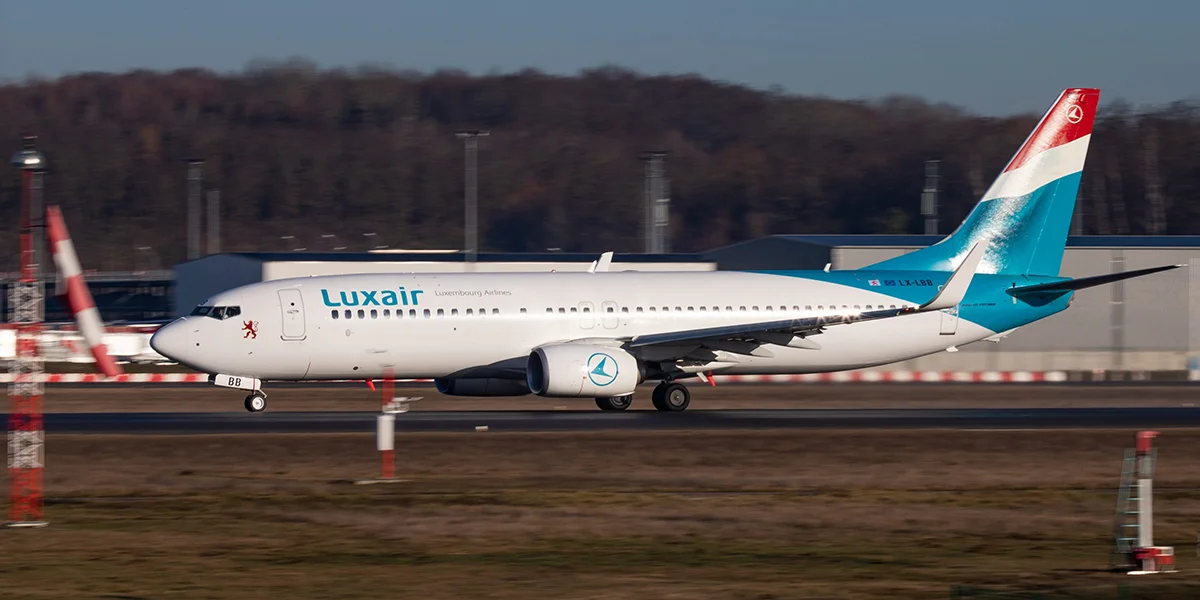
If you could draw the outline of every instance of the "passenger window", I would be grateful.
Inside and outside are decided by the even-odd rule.
[[[331,315],[332,319],[336,319],[335,320],[339,318],[339,311],[335,310],[331,311]]]
[[[417,317],[417,313],[415,309],[410,309],[409,312],[409,317],[414,319]]]
[[[583,313],[590,313],[591,311],[592,310],[588,307],[584,307],[583,309]],[[574,312],[574,309],[571,310]]]
[[[680,306],[676,306],[675,309],[676,312],[682,312],[682,308]]]
[[[694,308],[692,306],[688,306],[687,309],[688,312],[694,312]]]
[[[439,318],[443,318],[444,316],[444,309],[437,309],[437,317]]]
[[[649,306],[649,312],[657,312],[657,311],[656,307],[651,306],[650,308]]]
[[[772,311],[772,307],[768,305],[768,306],[765,307],[765,312],[770,312]]]
[[[365,317],[365,310],[363,309],[358,309],[357,313],[357,317],[360,319],[364,319]]]
[[[571,307],[570,310],[571,313],[577,313],[578,311],[576,307]]]
[[[527,314],[527,310],[525,308],[521,308],[520,310],[520,314]]]
[[[344,312],[344,316],[347,320],[352,318],[352,311],[348,309],[347,308]]]
[[[492,310],[492,314],[494,315],[498,315],[499,313],[499,309],[493,308]]]
[[[702,306],[700,306],[699,309],[700,312],[706,312],[706,307]]]
[[[606,312],[609,313],[614,313],[614,311],[613,307],[607,307]]]
[[[806,305],[805,308],[806,311],[812,311],[812,306],[810,305]]]
[[[739,306],[739,311],[743,311],[742,312],[746,311],[746,307],[744,306]]]
[[[725,310],[729,312],[733,312],[732,306],[726,306]]]
[[[565,309],[561,307],[558,308],[558,313],[561,314],[565,314]]]
[[[390,318],[391,314],[391,313],[390,309],[384,309],[382,314],[384,318]]]
[[[429,309],[425,309],[424,308],[423,313],[424,318],[428,319],[431,315],[431,311]]]
[[[378,317],[378,313],[377,309],[371,309],[370,314],[371,318],[373,319],[377,319]]]
[[[457,317],[459,313],[457,308],[453,309],[451,309],[451,316],[453,317]]]
[[[752,311],[757,312],[759,311],[759,307],[757,306],[752,306]]]
[[[861,309],[860,305],[854,305],[854,309],[857,310],[861,310]]]
[[[622,313],[628,313],[629,311],[628,307],[622,307],[621,310]]]
[[[473,316],[473,309],[468,308],[465,312],[465,315],[469,317],[472,316]]]
[[[636,312],[639,313],[643,313],[643,307],[640,307],[640,306],[636,308]]]
[[[547,308],[546,311],[546,313],[554,313],[553,308]]]

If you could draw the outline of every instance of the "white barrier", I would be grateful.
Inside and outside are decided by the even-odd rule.
[[[847,383],[1017,383],[1064,382],[1068,380],[1066,372],[1058,371],[1036,372],[921,372],[899,371],[852,371],[847,372],[795,375],[719,375],[712,378],[718,384],[794,384],[799,383],[822,384]],[[128,373],[109,378],[97,373],[46,373],[43,379],[46,384],[84,383],[207,383],[209,375],[198,373]],[[366,380],[322,380],[305,383],[362,383]],[[397,383],[432,383],[432,379],[396,379]],[[0,383],[12,382],[12,374],[2,373],[0,377]]]

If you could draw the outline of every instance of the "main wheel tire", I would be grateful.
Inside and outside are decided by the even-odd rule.
[[[252,412],[262,412],[266,407],[265,395],[264,395],[259,392],[255,392],[246,396],[244,404],[247,411]]]
[[[680,412],[686,410],[690,403],[690,392],[685,385],[678,383],[670,383],[663,388],[662,400],[663,410],[671,412]]]
[[[670,384],[663,382],[655,387],[652,394],[652,403],[655,409],[659,411],[666,411],[669,409],[666,407],[664,395],[666,387]]]
[[[615,397],[601,397],[595,399],[596,404],[601,410],[608,411],[622,411],[627,409],[631,406],[632,400],[632,395]]]

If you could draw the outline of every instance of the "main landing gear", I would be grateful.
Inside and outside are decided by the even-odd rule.
[[[681,383],[664,381],[655,388],[652,395],[652,403],[657,410],[667,412],[680,412],[686,410],[690,403],[690,393],[687,387]]]
[[[245,397],[245,407],[247,411],[256,413],[265,410],[266,406],[266,396],[261,390],[255,390]]]
[[[652,403],[657,410],[665,412],[678,412],[686,410],[690,403],[690,393],[687,387],[680,383],[664,381],[655,388],[652,395]],[[616,397],[600,397],[595,399],[596,405],[603,411],[622,411],[631,407],[633,396],[631,395]]]

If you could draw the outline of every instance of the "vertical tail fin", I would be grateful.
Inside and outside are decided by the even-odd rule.
[[[1099,90],[1092,88],[1071,88],[1063,92],[966,219],[950,236],[931,246],[875,265],[869,268],[904,270],[953,270],[976,243],[986,242],[989,248],[977,272],[1052,275],[1058,274],[1071,222],[1099,98]]]

